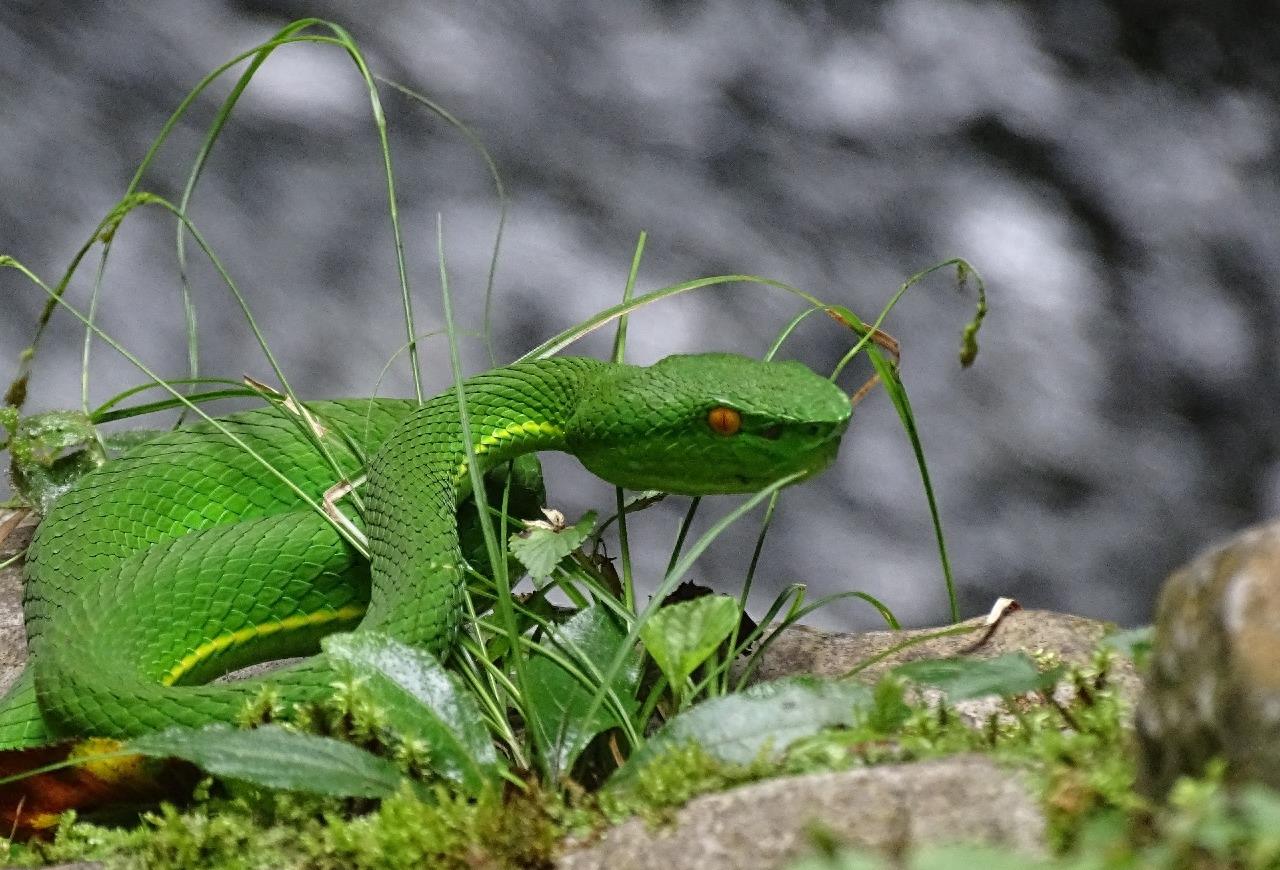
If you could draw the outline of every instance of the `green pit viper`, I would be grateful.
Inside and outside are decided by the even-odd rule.
[[[461,621],[464,572],[456,509],[470,482],[456,393],[451,390],[420,405],[405,400],[351,400],[307,403],[315,418],[347,439],[327,439],[340,466],[366,469],[368,481],[359,492],[371,558],[364,560],[320,513],[208,422],[164,433],[85,474],[52,505],[28,551],[24,608],[31,657],[27,670],[0,704],[0,749],[37,746],[65,736],[129,737],[170,726],[232,722],[269,683],[287,705],[322,699],[337,676],[319,648],[320,637],[338,630],[375,630],[446,656]],[[567,356],[514,364],[469,378],[463,386],[474,453],[484,469],[536,451],[565,451],[602,479],[628,489],[702,495],[753,491],[791,474],[813,475],[832,462],[851,413],[850,400],[838,387],[796,362],[764,362],[728,354],[675,355],[646,368]],[[226,416],[222,424],[316,501],[334,483],[334,472],[287,411],[273,406]],[[303,662],[250,680],[209,684],[210,679],[253,662],[305,655]]]

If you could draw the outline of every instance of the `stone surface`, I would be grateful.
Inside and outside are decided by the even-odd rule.
[[[1169,577],[1159,600],[1148,687],[1140,704],[1137,717],[1144,787],[1154,795],[1164,794],[1180,774],[1198,774],[1212,757],[1220,756],[1228,762],[1228,775],[1234,780],[1255,780],[1280,788],[1280,521],[1244,532],[1204,552]]]
[[[605,870],[611,868],[667,870],[693,866],[705,870],[784,867],[811,851],[812,833],[816,826],[846,845],[896,854],[923,844],[965,842],[1002,846],[1031,856],[1043,853],[1044,820],[1036,801],[1017,774],[979,756],[961,756],[936,761],[780,778],[694,799],[677,813],[673,825],[654,830],[637,818],[609,830],[596,842],[562,856],[558,866],[564,870]]]
[[[23,572],[22,559],[0,569],[0,693],[5,692],[21,671],[26,659],[26,641],[22,612]],[[32,513],[0,508],[0,565],[24,551],[34,532],[37,520]]]
[[[893,667],[909,661],[960,656],[989,659],[1012,652],[1050,651],[1068,665],[1088,665],[1104,636],[1114,628],[1111,623],[1049,611],[1020,609],[1008,613],[988,636],[981,628],[973,632],[924,640],[885,657],[859,672],[859,678],[873,683]],[[850,634],[829,633],[797,625],[785,631],[770,643],[761,656],[761,662],[751,681],[762,681],[790,675],[809,673],[836,677],[904,642],[937,633],[940,629],[889,630]],[[1134,706],[1141,689],[1141,682],[1132,661],[1118,656],[1110,674],[1123,700]],[[979,699],[958,704],[960,715],[977,723],[984,722],[997,706]],[[1070,697],[1070,688],[1064,682],[1056,693],[1062,702]],[[961,623],[966,626],[982,626],[985,616]]]

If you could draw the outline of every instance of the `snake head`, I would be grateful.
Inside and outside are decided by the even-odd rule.
[[[852,412],[849,400],[841,389],[797,362],[766,362],[731,354],[674,355],[646,368],[621,366],[606,371],[581,398],[565,434],[571,450],[592,473],[614,484],[633,490],[656,490],[689,495],[752,492],[796,471],[810,477],[832,463]]]

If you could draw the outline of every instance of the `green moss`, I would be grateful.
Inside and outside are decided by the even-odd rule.
[[[247,705],[240,722],[245,728],[271,722],[347,741],[394,760],[410,776],[401,792],[381,802],[284,793],[232,781],[204,780],[184,809],[167,803],[124,822],[98,823],[67,814],[52,841],[10,846],[3,863],[13,865],[99,859],[109,868],[249,870],[253,868],[324,870],[329,868],[548,867],[564,832],[565,807],[559,795],[543,794],[534,784],[472,798],[456,794],[431,774],[424,748],[391,732],[359,680],[348,676],[335,683],[333,696],[320,703],[284,710],[277,697],[267,690]]]
[[[670,820],[674,811],[698,795],[715,792],[778,775],[778,769],[775,764],[762,761],[751,765],[727,764],[716,759],[697,743],[688,743],[665,752],[643,767],[625,789],[606,789],[599,795],[598,806],[605,819],[613,823],[633,815],[642,816],[653,825]]]
[[[356,821],[330,826],[330,842],[343,861],[336,866],[369,867],[465,867],[486,866],[549,867],[561,835],[559,801],[534,791],[516,792],[505,801],[493,795],[474,802],[439,792],[439,802],[431,806],[406,793],[384,802],[379,811]]]
[[[109,868],[143,868],[164,870],[272,868],[276,870],[346,868],[466,868],[480,866],[549,867],[561,834],[559,802],[532,791],[465,799],[439,788],[426,799],[407,789],[366,813],[353,813],[351,802],[264,792],[225,800],[208,800],[181,812],[169,804],[144,816],[142,825],[129,829],[68,820],[52,842],[14,848],[8,859],[14,863],[100,859]]]
[[[1071,870],[1097,868],[1280,868],[1280,796],[1264,789],[1228,792],[1218,767],[1203,779],[1180,782],[1166,807],[1153,806],[1134,791],[1135,763],[1124,706],[1111,682],[1112,659],[1101,652],[1090,667],[1071,671],[1075,697],[1063,702],[1033,696],[1011,699],[981,728],[970,727],[948,705],[930,707],[911,700],[902,683],[888,678],[877,685],[874,704],[856,727],[825,732],[793,746],[781,763],[724,764],[693,743],[673,748],[648,763],[626,786],[588,795],[569,784],[564,793],[543,792],[534,785],[466,800],[439,783],[424,792],[407,789],[380,804],[207,785],[186,810],[164,805],[130,827],[68,819],[51,843],[11,847],[7,859],[14,864],[94,858],[119,868],[352,868],[549,866],[565,834],[583,836],[633,814],[660,825],[692,797],[771,777],[933,758],[964,752],[982,752],[1026,773],[1046,812],[1055,859],[1040,866]],[[310,711],[313,728],[378,745],[383,735],[355,686],[346,686],[327,707]],[[919,856],[930,866],[949,867],[946,849]],[[396,753],[395,745],[381,744],[383,752]]]
[[[1046,811],[1051,846],[1057,851],[1067,850],[1077,839],[1082,826],[1095,815],[1113,810],[1128,812],[1147,807],[1133,790],[1136,774],[1125,708],[1109,679],[1113,663],[1110,653],[1100,651],[1090,667],[1073,669],[1067,678],[1075,685],[1074,697],[1063,705],[1043,695],[1011,698],[980,728],[970,727],[947,705],[930,708],[902,703],[901,687],[886,679],[878,688],[876,709],[907,709],[892,719],[873,713],[860,728],[822,734],[793,749],[784,768],[789,772],[841,769],[866,765],[912,761],[970,752],[983,753],[1026,772]],[[1058,666],[1056,661],[1044,660],[1039,664],[1046,669]]]
[[[1060,703],[1042,695],[1010,698],[981,728],[973,728],[949,705],[930,706],[910,701],[905,684],[889,676],[877,685],[873,705],[856,727],[827,731],[793,745],[781,763],[746,767],[721,764],[699,747],[690,745],[662,754],[642,770],[624,794],[603,794],[601,804],[609,818],[634,812],[659,821],[694,796],[777,775],[812,773],[943,757],[963,753],[983,753],[1025,772],[1046,813],[1050,843],[1056,853],[1066,853],[1081,846],[1088,828],[1100,819],[1144,817],[1152,808],[1133,791],[1136,773],[1125,708],[1111,682],[1112,654],[1100,651],[1089,667],[1072,669],[1067,677],[1076,687],[1071,701]],[[1051,657],[1039,656],[1036,662],[1046,671],[1061,664]]]

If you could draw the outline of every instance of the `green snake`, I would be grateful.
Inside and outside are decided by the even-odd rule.
[[[338,630],[375,630],[446,656],[461,622],[464,569],[456,510],[471,488],[458,397],[452,389],[421,404],[387,399],[316,402],[306,406],[334,436],[323,439],[340,467],[366,471],[361,522],[371,556],[366,560],[340,536],[333,524],[243,448],[250,447],[315,501],[335,483],[335,470],[291,415],[276,405],[224,417],[221,431],[207,422],[161,434],[81,477],[46,515],[28,552],[25,615],[30,651],[29,667],[0,704],[0,749],[34,746],[67,736],[129,737],[170,726],[233,722],[269,683],[287,705],[319,700],[331,694],[336,671],[319,649],[320,637]],[[850,400],[838,387],[796,362],[764,362],[728,354],[674,355],[646,368],[569,356],[519,363],[475,376],[462,383],[473,453],[486,469],[536,451],[565,451],[602,479],[628,489],[700,495],[754,491],[791,474],[813,475],[831,463],[851,414]],[[210,684],[215,677],[253,662],[308,655],[302,662],[255,678]]]

